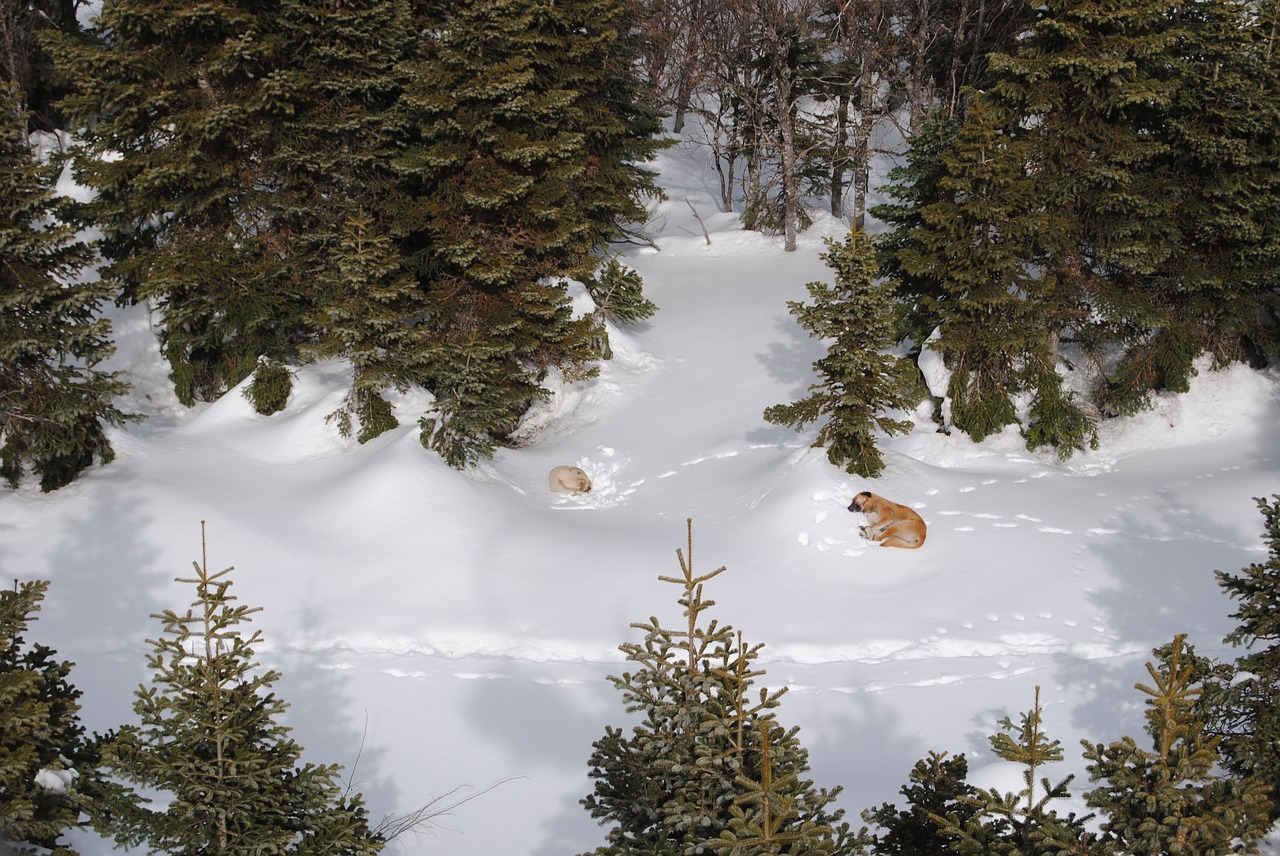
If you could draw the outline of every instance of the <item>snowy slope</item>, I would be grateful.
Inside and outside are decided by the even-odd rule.
[[[1008,772],[991,762],[986,739],[1001,718],[1027,710],[1041,685],[1048,732],[1068,748],[1057,777],[1085,771],[1074,747],[1082,736],[1104,742],[1141,731],[1142,698],[1133,688],[1152,649],[1184,631],[1202,654],[1222,656],[1231,607],[1211,575],[1265,558],[1254,497],[1280,492],[1280,373],[1202,371],[1189,395],[1161,400],[1151,412],[1104,426],[1102,449],[1066,462],[1027,452],[1014,430],[980,444],[937,433],[923,411],[916,432],[885,442],[887,473],[871,483],[834,469],[804,435],[763,422],[762,409],[803,395],[822,350],[788,316],[785,301],[805,299],[804,282],[827,277],[820,238],[843,233],[841,224],[822,220],[789,255],[776,239],[740,231],[735,216],[714,213],[712,189],[695,151],[676,147],[658,163],[671,198],[655,205],[654,246],[621,248],[660,310],[650,323],[614,334],[615,357],[595,380],[564,390],[528,421],[539,429],[526,445],[468,473],[454,472],[418,444],[415,420],[423,401],[404,401],[405,425],[363,446],[343,440],[323,418],[339,404],[348,373],[339,361],[304,367],[287,411],[261,418],[237,391],[189,411],[172,400],[146,312],[128,309],[115,322],[121,347],[115,363],[136,385],[125,405],[151,418],[112,435],[118,459],[58,493],[0,492],[0,566],[7,577],[52,579],[44,611],[29,635],[72,659],[91,731],[126,722],[161,608],[184,609],[194,592],[176,582],[200,556],[200,521],[207,521],[211,567],[236,566],[234,593],[261,611],[262,662],[285,672],[279,690],[310,761],[344,763],[377,817],[409,811],[443,795],[474,796],[426,834],[399,839],[389,852],[521,856],[583,853],[604,837],[582,808],[591,743],[627,717],[607,677],[626,667],[616,646],[640,638],[631,621],[678,621],[677,588],[656,578],[677,573],[687,518],[693,519],[695,569],[729,568],[710,585],[716,617],[764,644],[765,685],[790,687],[779,718],[800,727],[819,786],[845,785],[841,803],[855,820],[860,810],[895,798],[913,763],[931,749],[968,753],[978,781]],[[931,526],[928,545],[912,552],[867,546],[845,506],[863,488],[915,506]],[[546,471],[565,462],[587,469],[597,490],[580,498],[548,494]],[[79,842],[83,853],[109,853],[107,845]]]

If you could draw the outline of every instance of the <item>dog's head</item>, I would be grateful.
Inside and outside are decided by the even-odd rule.
[[[848,508],[849,512],[859,512],[863,511],[864,506],[867,501],[871,499],[872,495],[869,491],[863,491],[853,497],[852,501]]]

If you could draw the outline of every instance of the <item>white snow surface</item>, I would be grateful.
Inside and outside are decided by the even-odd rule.
[[[261,664],[284,672],[276,691],[292,704],[287,719],[310,762],[342,764],[376,820],[444,798],[473,797],[426,830],[394,840],[388,853],[464,856],[568,856],[602,845],[604,832],[578,802],[591,791],[587,759],[606,726],[632,722],[608,677],[629,668],[617,646],[642,638],[632,621],[680,622],[679,588],[657,577],[676,574],[691,517],[695,572],[729,569],[708,585],[713,617],[763,644],[761,685],[790,688],[778,712],[783,724],[800,726],[817,785],[845,787],[838,803],[857,825],[861,809],[896,801],[914,762],[932,750],[968,755],[975,783],[1018,791],[1019,773],[992,756],[987,739],[1006,715],[1016,722],[1040,686],[1047,733],[1064,744],[1068,759],[1043,775],[1076,775],[1076,795],[1089,787],[1078,743],[1142,735],[1143,696],[1135,689],[1154,648],[1185,632],[1201,654],[1233,659],[1239,652],[1222,644],[1233,608],[1212,575],[1266,559],[1255,497],[1280,493],[1280,372],[1202,368],[1188,395],[1160,397],[1148,413],[1103,424],[1101,448],[1064,462],[1026,449],[1015,428],[977,445],[961,434],[941,435],[921,408],[911,434],[882,441],[888,469],[875,481],[847,475],[810,446],[815,427],[800,433],[764,422],[763,409],[804,395],[823,350],[788,314],[786,300],[806,300],[805,282],[828,277],[821,238],[845,233],[841,222],[823,218],[786,254],[779,239],[741,230],[735,214],[715,213],[713,179],[695,150],[676,146],[656,162],[670,199],[653,205],[652,246],[618,248],[660,310],[650,322],[611,334],[616,356],[593,381],[566,387],[528,418],[529,440],[470,472],[454,471],[418,443],[416,420],[426,400],[400,400],[403,425],[363,446],[341,438],[325,418],[341,401],[350,372],[340,360],[303,367],[284,413],[260,417],[237,390],[189,410],[174,400],[146,310],[114,311],[119,350],[111,365],[135,385],[121,406],[149,417],[110,435],[118,458],[52,495],[29,486],[0,493],[0,567],[7,578],[52,580],[44,608],[27,635],[72,661],[90,731],[136,721],[131,707],[162,609],[184,610],[195,594],[188,583],[206,521],[210,569],[234,566],[232,593],[256,612]],[[929,525],[928,544],[916,551],[872,547],[857,534],[863,518],[845,507],[864,488],[917,508]],[[560,463],[583,467],[596,489],[578,498],[548,493],[547,471]],[[88,856],[111,852],[89,834],[72,842]]]

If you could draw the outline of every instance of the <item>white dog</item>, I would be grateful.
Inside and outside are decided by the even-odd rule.
[[[549,473],[549,487],[552,492],[575,494],[590,492],[592,488],[592,484],[586,472],[575,466],[556,466]]]

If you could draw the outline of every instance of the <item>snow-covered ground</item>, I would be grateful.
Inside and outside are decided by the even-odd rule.
[[[804,283],[831,274],[819,258],[822,236],[843,234],[841,224],[822,220],[789,255],[776,239],[740,230],[735,215],[715,213],[715,188],[695,153],[675,147],[659,161],[669,200],[656,205],[652,246],[622,250],[661,310],[648,324],[612,334],[616,356],[596,380],[566,389],[529,421],[541,431],[471,473],[453,471],[419,445],[415,423],[423,401],[403,401],[403,426],[363,446],[341,439],[324,417],[339,405],[349,373],[340,361],[304,367],[286,412],[259,417],[237,391],[189,411],[173,400],[148,314],[135,308],[118,314],[116,367],[135,385],[124,406],[150,418],[112,434],[118,460],[49,496],[30,489],[0,492],[0,571],[8,578],[52,580],[43,611],[27,635],[72,660],[90,731],[133,721],[132,689],[148,679],[143,660],[160,628],[152,613],[187,607],[195,592],[176,582],[200,556],[201,521],[206,521],[212,569],[235,565],[233,594],[260,611],[261,662],[285,673],[277,691],[293,704],[288,718],[310,761],[343,763],[376,818],[410,811],[446,793],[473,797],[426,832],[396,840],[389,853],[471,856],[565,856],[597,847],[604,833],[577,802],[591,790],[587,762],[593,740],[629,720],[607,676],[627,668],[617,645],[641,638],[631,621],[679,622],[678,588],[657,578],[674,573],[691,517],[695,570],[729,569],[709,585],[714,617],[764,644],[762,685],[790,688],[778,716],[799,727],[819,786],[842,785],[849,816],[897,796],[914,762],[932,749],[969,754],[974,782],[1019,787],[987,749],[1000,719],[1028,710],[1040,685],[1048,735],[1063,741],[1069,759],[1047,775],[1078,774],[1077,793],[1088,784],[1077,741],[1141,736],[1143,696],[1133,689],[1153,648],[1184,632],[1202,655],[1235,657],[1220,641],[1234,625],[1212,574],[1266,559],[1254,497],[1280,492],[1280,372],[1202,371],[1190,394],[1160,399],[1150,412],[1103,425],[1101,448],[1061,464],[1052,454],[1029,454],[1014,430],[980,444],[938,433],[922,409],[914,433],[884,442],[888,470],[874,482],[848,476],[807,445],[813,437],[763,422],[763,408],[803,396],[823,349],[787,315],[786,300],[805,300]],[[917,508],[931,527],[920,551],[873,548],[857,536],[862,517],[845,511],[852,495],[866,488]],[[582,466],[597,488],[581,498],[549,494],[545,476],[558,463]],[[77,841],[86,856],[109,853],[108,844]]]

